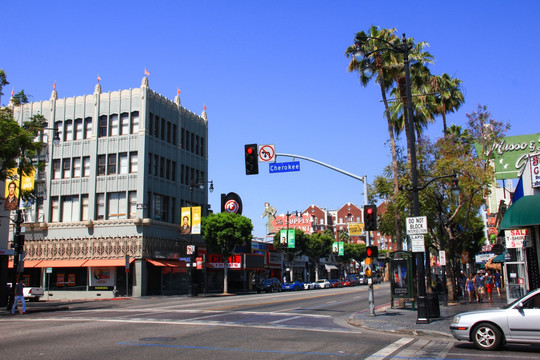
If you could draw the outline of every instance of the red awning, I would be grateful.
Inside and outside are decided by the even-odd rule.
[[[155,266],[164,267],[177,267],[175,268],[182,267],[186,267],[186,263],[183,261],[176,260],[160,259],[147,259],[145,260]]]
[[[43,261],[41,260],[25,260],[24,263],[24,268],[29,268],[42,267],[37,265]],[[9,261],[8,264],[8,268],[13,268],[13,261]]]
[[[67,267],[80,267],[84,266],[84,263],[87,262],[87,259],[81,259],[79,260],[44,260],[39,263],[37,267],[43,268],[52,267],[50,268]]]
[[[86,261],[83,266],[86,267],[125,267],[125,258],[120,258],[122,259],[91,259]],[[129,262],[130,264],[135,260],[134,258],[130,258]]]

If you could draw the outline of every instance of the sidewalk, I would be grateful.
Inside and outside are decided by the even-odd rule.
[[[487,302],[487,298],[481,303],[474,302],[469,304],[468,299],[461,299],[455,303],[449,303],[446,307],[442,301],[440,303],[440,317],[431,319],[428,324],[416,324],[417,314],[417,310],[412,310],[409,302],[406,309],[397,308],[397,300],[394,301],[394,308],[391,308],[390,302],[375,308],[375,316],[370,316],[368,309],[351,315],[348,321],[349,324],[372,330],[390,332],[400,334],[452,337],[449,327],[454,315],[463,312],[500,307],[506,304],[506,294],[502,293],[500,298],[495,292],[492,303]]]

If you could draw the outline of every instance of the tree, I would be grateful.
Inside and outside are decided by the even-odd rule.
[[[3,91],[2,91],[4,86],[9,84],[9,81],[8,83],[7,78],[4,70],[2,69],[0,69],[0,106],[1,104],[1,99],[2,95],[4,95]]]
[[[447,132],[446,114],[458,110],[464,102],[464,97],[461,88],[462,81],[456,78],[452,78],[449,74],[444,73],[440,76],[432,76],[431,81],[431,86],[435,94],[429,97],[429,104],[434,115],[441,115],[443,122],[443,135]]]
[[[232,254],[235,247],[242,244],[250,239],[253,226],[250,219],[238,214],[225,213],[213,213],[206,217],[202,218],[202,222],[201,226],[203,238],[210,249],[217,252],[223,257],[224,265],[224,293],[228,293],[228,259]]]
[[[321,257],[327,256],[331,253],[332,245],[335,237],[322,233],[314,233],[307,238],[306,247],[304,253],[308,258],[312,264],[315,268],[315,281],[319,280],[318,279],[318,266],[320,262]]]
[[[25,104],[29,102],[27,94],[24,91],[24,89],[13,95],[12,100],[12,101],[14,105],[18,105]]]

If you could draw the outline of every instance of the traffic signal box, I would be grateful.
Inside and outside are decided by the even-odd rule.
[[[245,163],[246,175],[249,175],[258,174],[259,171],[258,166],[258,149],[257,144],[247,144],[249,145],[245,145]]]
[[[20,259],[20,255],[24,252],[24,247],[25,235],[19,234],[15,234],[13,244],[14,242],[14,262],[13,267],[18,273]]]
[[[375,205],[364,205],[364,230],[367,231],[376,231],[377,229],[377,206]]]
[[[372,272],[371,267],[373,263],[374,259],[378,257],[378,247],[376,246],[368,246],[366,249],[366,254],[367,256],[365,260],[365,264],[370,266],[364,272],[367,277],[371,277],[372,276]]]

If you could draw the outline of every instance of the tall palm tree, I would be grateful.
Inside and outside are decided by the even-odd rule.
[[[432,100],[430,103],[434,115],[441,115],[443,122],[443,134],[446,135],[447,131],[446,114],[458,110],[464,102],[464,96],[461,90],[462,81],[456,78],[452,78],[449,74],[444,73],[440,76],[432,76],[431,83],[433,90],[436,94],[431,98]]]
[[[392,168],[394,188],[394,200],[399,193],[399,182],[396,144],[394,132],[394,125],[390,114],[387,93],[394,83],[394,78],[391,74],[398,61],[393,51],[377,51],[383,48],[387,48],[389,46],[383,42],[372,39],[367,39],[368,37],[382,39],[390,43],[397,43],[399,40],[395,34],[396,29],[380,29],[372,24],[367,33],[363,31],[356,34],[355,40],[366,40],[364,48],[367,55],[359,61],[354,55],[356,51],[355,45],[352,45],[347,48],[345,54],[351,60],[347,69],[349,72],[358,71],[361,84],[366,87],[372,79],[379,84],[387,121],[388,137],[389,135],[392,158]],[[401,248],[402,235],[401,230],[401,220],[400,216],[397,212],[395,217],[396,239],[398,243],[398,247]],[[375,72],[367,71],[375,68]]]

